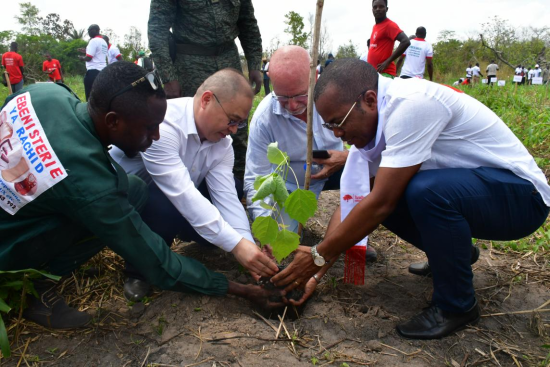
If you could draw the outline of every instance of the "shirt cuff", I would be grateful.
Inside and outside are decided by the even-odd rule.
[[[244,236],[240,234],[233,228],[228,224],[226,224],[226,227],[221,230],[218,234],[216,240],[214,244],[222,249],[227,252],[231,252],[233,250],[243,237]]]

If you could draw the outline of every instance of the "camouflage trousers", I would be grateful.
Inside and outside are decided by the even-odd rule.
[[[178,53],[176,60],[174,65],[177,71],[178,81],[182,89],[182,94],[185,98],[194,96],[196,91],[205,79],[219,70],[230,67],[242,71],[238,50],[236,44],[233,48],[217,56],[211,56],[189,55]],[[243,180],[244,176],[248,134],[248,128],[238,129],[236,134],[232,135],[235,160],[233,172],[236,178]]]

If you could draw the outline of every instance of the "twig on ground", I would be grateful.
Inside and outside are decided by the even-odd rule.
[[[276,338],[278,339],[265,338],[254,336],[247,335],[244,335],[240,336],[235,336],[219,338],[205,340],[210,343],[214,343],[226,340],[237,339],[247,339],[245,338],[251,339],[255,339],[263,341],[267,341],[272,342],[270,341],[277,342],[290,342],[295,341],[291,338],[286,339]]]
[[[197,366],[203,363],[210,361],[214,359],[214,357],[210,357],[208,358],[196,363],[186,365],[183,367],[190,367]]]
[[[141,365],[141,367],[143,367],[145,364],[147,360],[150,353],[150,347],[148,347],[148,350],[144,359]]]
[[[481,317],[485,317],[502,316],[507,315],[526,314],[536,312],[550,312],[550,309],[534,309],[530,310],[527,310],[510,312],[506,312],[489,314],[481,315]]]
[[[23,351],[19,360],[17,366],[18,367],[21,365],[22,360],[23,360],[31,338],[28,338]]]
[[[290,343],[293,351],[296,357],[297,359],[298,357],[294,344],[294,340],[291,336],[287,329],[285,324],[284,323],[284,319],[280,316],[278,316],[281,322],[283,328],[288,338],[292,340]],[[285,310],[286,312],[286,307]]]
[[[275,338],[276,340],[279,336],[282,326],[283,322],[281,321],[285,319],[284,318],[286,314],[287,308],[289,307],[285,307],[283,314],[282,320],[279,316],[280,320],[280,324],[277,331],[276,330],[276,334]]]
[[[252,312],[263,320],[262,321],[272,328],[275,332],[277,332],[277,328],[268,320],[260,314],[258,312],[254,311]]]
[[[381,343],[379,344],[388,348],[398,352],[406,356],[412,356],[421,352],[422,350],[423,349],[419,349],[416,351],[411,353],[407,353],[400,350],[391,346],[387,345],[383,343]]]

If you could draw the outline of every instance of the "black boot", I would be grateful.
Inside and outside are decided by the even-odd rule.
[[[128,301],[137,302],[141,301],[144,297],[149,296],[154,292],[150,284],[143,280],[135,278],[128,278],[124,285],[124,296]]]
[[[409,339],[435,339],[444,337],[464,328],[469,324],[473,324],[479,321],[480,317],[480,311],[476,300],[474,304],[468,312],[460,313],[453,313],[442,310],[434,305],[427,308],[421,313],[415,316],[407,322],[396,327],[398,334]]]
[[[34,286],[39,297],[28,296],[28,306],[23,312],[23,317],[28,320],[36,323],[42,326],[54,329],[71,329],[83,327],[90,323],[93,317],[85,313],[77,310],[68,306],[63,299],[57,292],[57,282],[49,279],[42,279],[34,281]]]
[[[424,262],[420,263],[415,263],[410,265],[408,269],[410,273],[417,275],[431,277],[432,275],[430,267],[428,262]],[[478,260],[480,255],[480,251],[478,247],[474,246],[472,246],[472,251],[471,262],[472,266]]]

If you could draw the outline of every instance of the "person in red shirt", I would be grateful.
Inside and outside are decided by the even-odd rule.
[[[2,57],[2,66],[8,71],[10,83],[12,87],[13,94],[23,88],[24,80],[24,64],[23,59],[21,55],[17,53],[18,45],[15,41],[10,44],[10,51],[3,54]]]
[[[62,69],[60,62],[56,59],[52,59],[51,54],[47,51],[44,55],[46,60],[43,63],[43,70],[48,76],[51,81],[57,83],[63,83]]]
[[[373,28],[370,40],[370,44],[367,62],[373,66],[380,73],[392,77],[396,77],[396,67],[393,61],[403,54],[410,45],[410,40],[397,24],[389,19],[386,15],[388,10],[387,0],[373,0],[372,5],[373,14],[376,22]],[[400,42],[399,46],[393,51],[394,44],[396,40]]]

